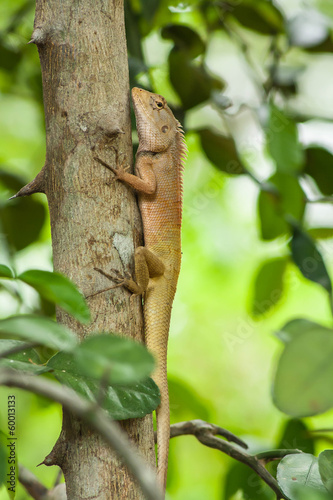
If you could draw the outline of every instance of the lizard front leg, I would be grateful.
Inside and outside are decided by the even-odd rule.
[[[129,166],[124,167],[124,162],[117,166],[116,168],[109,165],[99,158],[94,156],[94,159],[115,174],[115,180],[118,180],[127,184],[137,191],[146,194],[151,195],[155,193],[156,189],[156,179],[155,174],[152,168],[152,160],[151,155],[138,155],[135,166],[139,176],[131,174],[127,172]]]

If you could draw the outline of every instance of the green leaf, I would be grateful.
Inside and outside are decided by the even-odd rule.
[[[304,422],[298,419],[289,419],[285,424],[280,441],[278,447],[280,449],[297,449],[307,453],[314,454],[314,441],[308,432],[308,428]]]
[[[37,375],[39,375],[51,371],[47,367],[40,365],[36,365],[32,363],[28,362],[24,362],[12,359],[2,358],[4,359],[0,359],[0,367],[4,367],[14,369],[19,371]]]
[[[49,319],[37,316],[29,315],[12,316],[4,320],[0,320],[0,338],[7,338],[22,339],[24,340],[53,348],[53,349],[67,351],[72,349],[77,345],[77,341],[73,333],[61,325]]]
[[[187,110],[192,108],[210,99],[213,91],[216,90],[220,91],[224,88],[224,84],[220,79],[212,77],[206,70],[204,65],[194,65],[186,52],[170,52],[169,59],[169,66],[170,80],[174,88],[181,100],[184,109]]]
[[[318,456],[319,471],[322,481],[328,492],[333,496],[333,450],[325,450]]]
[[[302,166],[303,160],[303,150],[298,138],[298,132],[296,124],[292,119],[287,117],[282,111],[273,105],[271,105],[268,126],[266,133],[269,152],[275,161],[278,171],[287,173],[298,172]]]
[[[264,240],[271,240],[285,234],[290,234],[291,230],[286,220],[286,216],[290,216],[298,221],[302,220],[305,208],[305,196],[297,178],[293,176],[280,172],[278,172],[268,179],[269,183],[276,187],[277,193],[261,191],[258,198],[258,207],[261,229],[261,235]]]
[[[170,39],[174,42],[174,46],[169,55],[169,68],[170,80],[173,86],[180,98],[185,109],[189,109],[209,99],[213,90],[222,90],[225,86],[221,79],[213,76],[207,72],[204,63],[192,60],[205,51],[205,45],[198,34],[192,29],[187,26],[177,24],[165,26],[162,30],[162,37],[166,39]]]
[[[46,218],[46,211],[45,207],[38,199],[28,198],[18,198],[5,203],[1,208],[0,213],[0,221],[3,231],[6,236],[8,241],[16,250],[20,250],[34,242],[38,239]],[[25,183],[24,179],[4,171],[0,171],[0,183],[4,188],[8,190],[8,197],[18,191]]]
[[[202,147],[208,159],[220,170],[229,174],[237,175],[246,173],[238,154],[235,143],[232,137],[228,137],[208,129],[202,129],[197,131],[199,135]]]
[[[276,336],[284,343],[290,342],[295,336],[302,334],[306,331],[316,329],[322,329],[326,330],[326,328],[316,323],[306,319],[295,319],[288,322],[277,332],[276,331]]]
[[[136,383],[148,377],[153,370],[154,366],[154,361],[153,357],[147,350],[144,345],[127,338],[109,334],[92,335],[82,342],[75,351],[75,357],[80,368],[85,375],[97,379],[106,378],[110,384],[131,384]]]
[[[273,400],[278,409],[291,416],[300,417],[315,415],[324,412],[333,406],[333,365],[332,361],[333,351],[333,330],[315,325],[302,333],[292,337],[285,347],[278,364],[273,387]]]
[[[284,31],[284,20],[280,11],[272,4],[265,1],[261,2],[258,0],[252,4],[244,5],[244,2],[237,5],[232,9],[231,15],[237,19],[243,26],[264,35],[272,35],[272,34]]]
[[[294,227],[294,231],[291,243],[292,256],[294,261],[304,276],[306,278],[319,284],[330,293],[332,292],[332,285],[322,256],[316,247],[314,241],[305,233],[295,226]]]
[[[28,362],[36,364],[42,364],[38,354],[35,349],[27,347],[27,343],[22,341],[15,340],[9,339],[0,339],[0,354],[2,355],[9,350],[17,347],[21,347],[22,351],[6,356],[7,358],[24,362]]]
[[[230,497],[230,500],[249,500],[244,497],[244,495],[243,491],[239,489],[240,490],[237,490],[235,494]],[[228,500],[227,497],[226,500]]]
[[[320,43],[316,45],[309,47],[306,48],[307,52],[313,53],[332,52],[333,52],[333,43],[332,36],[328,30],[327,35],[327,37]]]
[[[231,466],[226,476],[223,495],[222,499],[229,500],[240,497],[235,496],[239,491],[243,491],[243,498],[247,500],[275,500],[276,496],[273,492],[258,476],[254,471],[244,464],[236,463]]]
[[[39,202],[31,198],[25,199],[25,206],[20,199],[11,201],[7,205],[1,209],[1,214],[0,219],[2,223],[3,229],[9,242],[16,250],[20,250],[26,247],[38,239],[45,220],[46,214],[45,207]]]
[[[188,57],[192,59],[197,57],[205,51],[205,45],[198,33],[189,27],[184,25],[176,24],[169,24],[164,26],[161,33],[163,39],[172,40],[177,51],[183,51],[187,53]]]
[[[304,486],[315,489],[320,492],[325,492],[326,491],[320,477],[317,458],[310,454],[305,453],[303,454],[298,454],[288,455],[282,459],[277,468],[277,477],[278,483],[283,493],[291,500],[298,498],[298,495],[295,496],[295,492],[299,486]]]
[[[333,194],[333,155],[329,151],[322,147],[317,146],[313,146],[305,149],[305,160],[304,173],[310,175],[315,181],[318,187],[323,194],[328,196]]]
[[[292,500],[332,500],[332,496],[330,495],[326,492],[321,491],[305,486],[300,486],[295,486],[294,496],[293,496]]]
[[[33,287],[43,298],[48,300],[57,304],[81,322],[86,323],[90,321],[90,311],[85,299],[81,292],[77,288],[68,278],[58,273],[38,270],[28,270],[17,277],[17,278]]]
[[[321,227],[317,228],[312,228],[307,230],[307,232],[311,238],[316,239],[328,239],[333,238],[333,228],[325,227]]]
[[[106,387],[102,405],[108,412],[113,419],[120,420],[131,418],[140,418],[156,409],[160,402],[159,392],[158,388],[152,379],[148,378],[140,382],[130,385],[123,386],[119,385]],[[86,377],[82,371],[82,367],[77,364],[73,354],[62,353],[58,353],[50,359],[47,366],[53,369],[56,377],[60,382],[74,390],[89,400],[95,402],[100,392],[100,381]]]
[[[9,198],[10,194],[14,194],[21,188],[24,183],[24,179],[21,177],[8,171],[0,169],[0,192],[5,193],[5,196]]]
[[[40,304],[39,309],[35,309],[34,312],[43,316],[46,316],[51,318],[55,318],[56,310],[56,308],[55,304],[42,297],[40,297]]]
[[[0,278],[9,278],[13,279],[14,278],[14,274],[12,270],[8,267],[6,265],[0,264]]]
[[[1,454],[4,452],[5,458],[5,462],[4,466],[5,470],[5,479],[4,483],[6,487],[9,496],[11,500],[15,499],[15,494],[16,490],[18,475],[17,452],[17,440],[12,437],[8,436],[0,430],[0,449],[2,453],[0,452],[0,460],[4,456]],[[0,467],[1,472],[3,475],[3,467]]]
[[[4,69],[11,72],[15,71],[21,60],[22,56],[22,52],[19,51],[4,45],[2,42],[0,45],[0,67]]]
[[[284,284],[284,276],[287,264],[289,260],[287,256],[269,260],[263,263],[257,274],[254,286],[254,295],[252,307],[252,314],[256,316],[264,314],[277,304],[282,295]]]
[[[142,45],[141,38],[141,32],[140,27],[139,18],[132,8],[131,2],[125,0],[124,5],[125,20],[126,32],[126,37],[128,50],[131,56],[143,61]]]
[[[145,18],[148,22],[152,21],[156,12],[157,11],[160,4],[160,0],[146,0],[143,2],[141,2],[142,13]]]

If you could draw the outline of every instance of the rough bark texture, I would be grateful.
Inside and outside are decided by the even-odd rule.
[[[112,174],[93,159],[95,155],[112,165],[116,162],[116,149],[120,160],[132,161],[127,54],[122,0],[83,0],[76,2],[69,0],[37,0],[35,24],[32,40],[38,47],[42,71],[46,127],[47,155],[42,174],[37,178],[38,190],[46,193],[50,211],[54,264],[55,269],[70,277],[86,296],[113,285],[92,268],[99,267],[106,271],[115,268],[122,272],[133,272],[133,250],[141,241],[141,224],[135,197],[131,189],[120,183],[106,184],[112,180]],[[61,435],[49,459],[63,468],[66,481],[68,499],[133,499],[142,498],[140,491],[118,459],[99,437],[70,415],[65,413]],[[93,332],[107,331],[120,332],[137,339],[143,340],[141,298],[130,299],[130,293],[121,287],[89,298],[93,322],[83,327],[62,311],[57,312],[58,321],[73,329],[81,339]],[[145,418],[123,422],[123,426],[151,465],[155,465],[152,422],[151,415]]]

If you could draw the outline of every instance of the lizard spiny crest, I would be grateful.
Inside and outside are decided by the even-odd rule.
[[[177,124],[176,147],[176,151],[175,156],[177,157],[175,162],[177,166],[178,172],[178,182],[177,184],[179,192],[178,194],[179,196],[178,201],[180,205],[180,220],[181,222],[182,214],[183,188],[183,173],[188,152],[188,149],[186,144],[184,135],[184,131],[179,121],[177,119]]]

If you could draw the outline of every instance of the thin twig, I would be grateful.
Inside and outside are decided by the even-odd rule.
[[[148,500],[163,500],[163,496],[160,489],[157,484],[155,474],[142,459],[134,447],[129,441],[117,422],[112,421],[104,410],[98,408],[77,394],[74,390],[49,380],[21,373],[13,369],[2,368],[0,371],[0,385],[20,388],[41,395],[57,402],[83,420],[90,424],[93,429],[98,432],[119,455],[137,479],[141,487],[144,494]]]
[[[275,493],[278,499],[282,499],[284,498],[276,480],[265,468],[257,456],[253,456],[225,441],[214,436],[221,435],[225,436],[226,431],[223,429],[223,434],[217,431],[218,427],[201,420],[193,420],[191,421],[178,423],[171,426],[170,433],[170,437],[174,437],[182,435],[186,435],[193,434],[203,445],[219,450],[238,461],[250,467]],[[242,444],[243,448],[245,443],[240,440],[236,438]],[[235,442],[234,436],[230,433],[233,438],[232,440]]]
[[[311,433],[309,434],[316,433],[333,432],[333,428],[320,428],[316,429],[311,429],[307,430],[307,433]]]
[[[54,484],[54,487],[58,486],[61,482],[62,477],[63,473],[61,469],[59,468]]]
[[[37,478],[32,472],[20,464],[19,465],[18,480],[24,487],[30,495],[34,500],[43,500],[48,492],[48,490]]]
[[[307,198],[304,200],[308,203],[333,203],[333,196],[324,196],[326,197],[322,197],[315,199],[311,199]]]
[[[269,77],[267,81],[263,86],[263,87],[268,97],[270,93],[274,88],[279,68],[280,60],[283,54],[278,47],[278,39],[276,35],[272,37],[271,44],[269,50],[272,56],[273,61],[271,66],[269,70]]]
[[[303,453],[302,450],[296,449],[272,449],[274,450],[270,450],[256,454],[255,457],[259,460],[266,464],[267,463],[274,460],[280,460],[286,456],[286,455]]]
[[[229,431],[214,424],[209,423],[199,419],[189,421],[176,423],[170,426],[170,438],[176,437],[182,435],[190,434],[194,434],[193,430],[197,429],[201,431],[206,429],[214,435],[224,436],[228,441],[233,442],[245,449],[249,448],[246,443]]]
[[[320,434],[319,432],[314,434],[311,437],[312,439],[317,441],[322,440],[326,441],[328,443],[333,447],[333,438],[328,436],[327,434]]]

